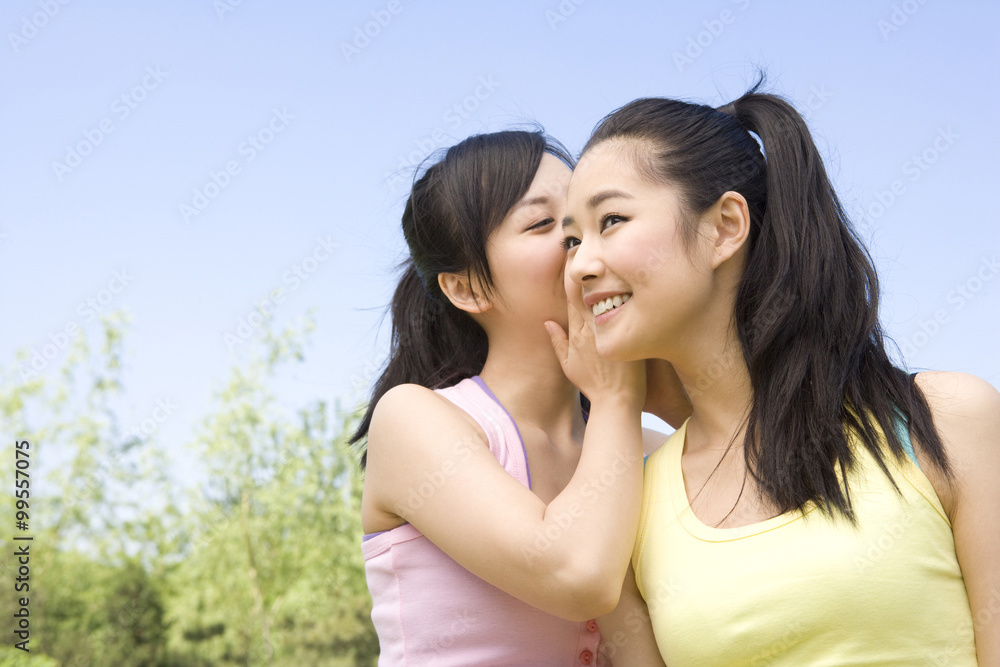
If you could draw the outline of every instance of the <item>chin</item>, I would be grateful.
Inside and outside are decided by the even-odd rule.
[[[606,337],[601,339],[595,340],[596,348],[599,355],[603,358],[612,361],[624,362],[645,359],[645,357],[636,354],[626,346],[624,346]]]

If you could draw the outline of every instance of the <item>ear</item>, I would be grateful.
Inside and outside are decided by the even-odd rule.
[[[492,304],[483,294],[481,288],[477,285],[473,285],[471,278],[468,274],[452,273],[439,273],[437,279],[443,293],[456,308],[474,314],[481,314],[492,308]]]
[[[750,227],[750,217],[747,203],[744,197],[737,192],[726,191],[709,211],[708,228],[712,242],[712,254],[711,263],[713,270],[737,254],[747,241]]]

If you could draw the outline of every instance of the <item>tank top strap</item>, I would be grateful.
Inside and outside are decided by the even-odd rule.
[[[477,422],[486,435],[490,451],[507,472],[525,486],[531,489],[531,478],[523,439],[516,424],[509,413],[479,376],[466,379],[451,387],[434,390],[468,414]]]

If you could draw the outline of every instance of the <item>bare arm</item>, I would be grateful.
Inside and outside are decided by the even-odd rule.
[[[618,606],[611,613],[597,618],[602,637],[599,664],[603,667],[627,667],[640,664],[644,667],[665,667],[654,637],[647,606],[636,585],[632,568],[630,565],[623,584]]]
[[[987,382],[971,375],[948,372],[922,372],[917,375],[916,382],[925,395],[954,472],[954,478],[949,482],[926,456],[921,457],[921,466],[934,486],[952,523],[956,550],[972,611],[978,660],[982,665],[1000,665],[1000,482],[1000,393]]]
[[[430,390],[416,385],[399,385],[385,394],[374,411],[369,437],[365,493],[369,503],[414,525],[439,548],[475,575],[532,605],[570,620],[585,620],[608,612],[616,606],[637,530],[642,486],[642,433],[639,413],[646,393],[643,362],[608,362],[597,357],[591,332],[578,315],[570,317],[569,337],[557,326],[550,328],[556,353],[571,380],[591,397],[591,409],[580,458],[575,473],[563,491],[547,505],[508,474],[490,452],[482,432],[460,409]]]

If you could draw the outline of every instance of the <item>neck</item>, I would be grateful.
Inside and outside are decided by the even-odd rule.
[[[732,327],[712,326],[687,339],[686,349],[678,351],[671,361],[692,403],[692,413],[687,430],[687,446],[689,450],[708,449],[725,449],[731,441],[735,447],[741,447],[746,421],[753,397],[748,368],[744,360],[741,346]]]
[[[530,424],[550,433],[561,428],[582,429],[583,423],[579,407],[579,392],[565,376],[544,328],[538,326],[539,334],[518,336],[490,336],[488,356],[480,376],[498,399],[519,424]]]

